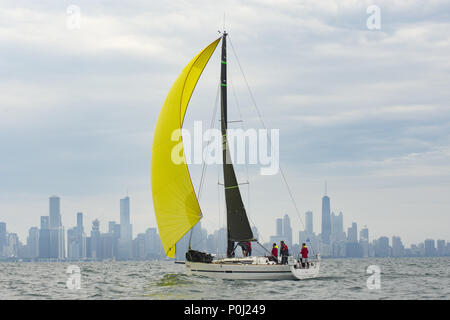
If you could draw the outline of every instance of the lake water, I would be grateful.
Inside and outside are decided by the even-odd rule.
[[[290,280],[282,281],[251,281],[219,280],[196,276],[185,275],[185,266],[168,261],[120,262],[31,263],[0,263],[0,299],[7,299],[137,299],[191,299],[248,300],[263,299],[267,300],[330,299],[450,299],[450,257],[441,258],[395,258],[349,259],[322,259],[320,278],[301,281]],[[372,275],[367,273],[367,268],[373,265],[378,266],[381,271],[379,288],[369,289],[366,281]],[[77,281],[67,283],[69,276],[67,269],[72,265],[79,267],[79,289],[73,285]]]

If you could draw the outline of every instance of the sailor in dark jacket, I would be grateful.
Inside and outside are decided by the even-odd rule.
[[[285,241],[281,241],[280,244],[280,254],[282,258],[281,264],[287,264],[289,253],[287,245],[283,242]]]

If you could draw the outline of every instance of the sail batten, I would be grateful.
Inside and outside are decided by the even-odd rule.
[[[152,146],[151,167],[151,179],[154,209],[162,244],[167,257],[175,257],[177,243],[203,216],[192,183],[186,162],[183,146],[181,131],[185,115],[189,102],[198,80],[221,38],[219,38],[210,44],[195,57],[191,61],[183,70],[172,86],[161,109],[155,129]]]

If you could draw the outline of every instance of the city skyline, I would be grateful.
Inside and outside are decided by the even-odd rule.
[[[401,233],[404,243],[408,245],[414,244],[419,242],[426,238],[446,238],[449,232],[438,220],[435,222],[429,219],[428,224],[436,226],[436,231],[425,231],[419,228],[411,235],[410,230],[412,225],[411,220],[408,216],[401,215],[404,220],[398,229],[391,228],[390,231],[382,231],[383,227],[378,228],[376,223],[370,223],[366,211],[360,210],[360,214],[341,209],[343,202],[338,196],[334,196],[334,203],[339,203],[339,207],[331,205],[330,212],[345,212],[347,218],[345,224],[347,227],[350,220],[359,220],[364,225],[371,225],[375,235],[380,236],[387,234],[396,234]],[[84,219],[91,224],[96,218],[105,221],[116,219],[120,221],[120,209],[113,203],[117,200],[115,195],[102,198],[98,196],[99,202],[90,202],[90,206],[78,206],[76,202],[86,203],[82,200],[75,200],[71,197],[64,197],[65,201],[61,205],[61,211],[65,213],[60,217],[62,225],[76,225],[76,218],[75,214],[67,214],[68,211],[75,213],[81,210],[84,214]],[[143,226],[148,225],[156,226],[152,203],[147,202],[149,195],[142,197],[142,194],[138,194],[137,200],[134,201],[135,213],[132,218],[132,222],[136,227],[136,232],[146,232]],[[217,219],[215,211],[217,211],[217,202],[202,204],[203,211],[208,213],[202,219],[203,223],[210,231],[218,229],[217,221],[222,221],[224,217]],[[41,216],[48,212],[48,199],[44,198],[37,201],[39,204],[39,209],[35,210],[27,205],[26,210],[27,221],[30,220],[35,221],[33,225],[39,226]],[[267,238],[270,236],[273,222],[264,218],[264,216],[255,216],[254,209],[249,211],[250,216],[252,223],[256,223],[261,233]],[[22,224],[22,220],[19,213],[12,215],[13,219],[8,219],[9,224],[22,239],[27,237],[28,229]],[[288,212],[296,228],[303,228],[305,222],[305,218],[301,222],[294,210],[288,206],[288,209],[283,211]],[[315,213],[322,212],[322,204],[319,198],[315,206],[303,208],[303,212],[310,211]],[[315,232],[319,232],[322,221],[318,214],[314,214],[314,224]],[[6,212],[10,213],[21,212],[14,208],[8,208]],[[282,212],[276,213],[272,212],[273,219],[277,216],[287,214]],[[333,194],[343,194],[338,190],[334,190]],[[393,223],[386,224],[382,221],[381,225],[388,225],[392,227]],[[103,225],[101,231],[106,231],[107,227]],[[391,216],[397,222],[399,217]],[[243,192],[244,196],[248,192],[244,188]],[[145,207],[146,203],[151,205],[151,207]],[[217,191],[215,196],[217,200]]]
[[[55,228],[56,226],[64,228],[63,220],[70,221],[67,225],[74,225],[73,220],[77,225],[78,221],[77,213],[81,213],[76,209],[77,214],[69,215],[68,214],[62,215],[60,207],[60,197],[52,195],[48,199],[48,223],[50,227]],[[118,217],[114,218],[109,215],[105,216],[92,214],[90,217],[83,211],[83,221],[90,224],[97,219],[104,221],[118,220],[120,225],[120,219],[125,219],[124,221],[129,223],[131,228],[133,216],[130,218],[129,198],[128,194],[120,200],[120,205],[118,210]],[[303,220],[295,223],[302,227],[296,229],[305,228],[306,230],[308,223],[313,226],[313,232],[319,234],[323,234],[323,219],[318,220],[318,214],[314,214],[313,210],[307,210],[304,214]],[[328,238],[332,231],[334,218],[338,218],[330,203],[331,201],[329,196],[325,194],[322,198],[320,210],[322,219],[324,214],[329,216],[328,227]],[[20,239],[25,239],[28,235],[29,230],[27,226],[23,225],[13,232],[18,234]],[[147,220],[154,220],[154,224],[140,225],[136,229],[136,234],[145,232],[147,227],[152,227],[157,228],[156,222],[154,217],[148,217],[152,218]],[[344,223],[342,219],[342,211],[338,210],[341,217],[339,223],[346,228],[350,228],[352,222]],[[402,237],[404,243],[409,246],[410,245],[419,243],[422,240],[416,241],[409,241]],[[272,236],[271,231],[267,233],[259,231],[263,235],[264,239],[268,239]],[[430,233],[422,239],[431,238],[438,238],[447,239],[444,237],[438,237]],[[103,223],[100,227],[102,232],[107,232],[109,227]],[[34,226],[41,226],[43,216],[38,216],[39,222]],[[208,232],[213,232],[221,228],[219,227],[213,228],[207,228]],[[262,230],[270,230],[272,227],[264,228],[264,226],[255,226]],[[381,232],[374,232],[378,237],[386,235]],[[392,233],[392,235],[401,235],[401,230]],[[306,214],[310,213],[312,220],[308,221]],[[289,215],[280,213],[283,216],[291,216],[296,218],[294,213]],[[124,203],[128,198],[128,204]],[[153,215],[153,208],[150,209]],[[49,217],[53,215],[53,220]],[[364,223],[362,225],[368,225]]]
[[[39,228],[35,226],[29,227],[26,242],[15,233],[8,230],[6,222],[0,220],[0,248],[6,248],[7,252],[26,252],[26,258],[55,259],[83,259],[88,258],[96,260],[107,257],[122,260],[147,257],[149,248],[156,251],[150,254],[154,257],[164,257],[156,226],[145,226],[145,233],[137,233],[133,239],[130,209],[130,199],[128,195],[120,200],[119,208],[120,212],[119,223],[109,220],[107,226],[107,232],[101,232],[100,228],[101,222],[97,219],[93,219],[91,230],[86,232],[85,220],[82,212],[76,212],[76,226],[67,228],[67,238],[64,232],[65,228],[61,221],[62,214],[60,210],[61,198],[54,195],[49,197],[48,208],[48,215],[40,217],[40,223]],[[322,198],[322,218],[326,218],[327,224],[321,223],[321,233],[314,233],[313,211],[304,212],[304,230],[292,230],[290,217],[286,214],[275,221],[273,233],[269,238],[268,243],[263,237],[258,240],[269,250],[271,243],[284,240],[294,252],[299,250],[299,245],[305,241],[324,257],[389,257],[446,255],[450,253],[450,243],[445,239],[426,238],[423,242],[412,244],[407,248],[399,235],[384,236],[370,238],[368,226],[358,229],[358,223],[352,221],[346,232],[344,227],[342,210],[338,215],[331,211],[331,200],[326,193]],[[220,244],[222,235],[217,238],[209,238],[225,232],[225,226],[213,231],[202,228],[200,223],[194,229],[193,237],[194,243],[201,244],[201,250],[220,250],[215,248],[225,248],[225,242]],[[177,254],[177,259],[183,259],[184,252],[188,237],[186,236],[179,242],[180,248]],[[252,227],[254,235],[260,235],[257,226]],[[210,245],[207,241],[214,243],[216,247]]]

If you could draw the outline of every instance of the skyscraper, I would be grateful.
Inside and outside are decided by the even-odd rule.
[[[130,201],[129,197],[124,197],[126,198],[120,199],[120,221],[121,225],[124,224],[129,224],[130,222]]]
[[[49,198],[49,209],[50,225],[50,229],[55,229],[61,226],[60,204],[60,198],[56,196],[53,196]]]
[[[65,257],[65,239],[64,228],[62,226],[58,227],[49,229],[50,237],[50,258],[57,259],[64,259]]]
[[[365,227],[361,229],[360,234],[360,241],[365,241],[369,242],[369,231],[367,227]]]
[[[77,216],[76,239],[79,259],[83,259],[86,258],[86,236],[84,232],[83,219],[83,213],[78,211]]]
[[[369,236],[369,231],[367,227],[365,225],[364,228],[361,229],[359,237],[359,242],[362,252],[362,257],[366,257],[365,258],[369,257],[370,253]]]
[[[114,251],[114,247],[115,239],[113,233],[105,233],[101,234],[102,254],[101,252],[102,259],[113,259],[115,258]]]
[[[91,257],[95,260],[102,260],[102,253],[101,242],[100,227],[100,223],[98,219],[96,219],[92,222],[91,239]]]
[[[331,226],[331,231],[330,242],[346,241],[346,238],[343,226],[343,215],[340,211],[339,215],[335,215],[332,211],[330,222]]]
[[[285,216],[283,218],[283,236],[287,245],[289,248],[292,247],[292,229],[289,216],[286,213]]]
[[[49,218],[48,216],[41,216],[40,224],[40,228],[41,230],[50,229]]]
[[[29,233],[27,239],[27,257],[31,259],[35,259],[38,258],[39,254],[39,229],[36,227],[32,227],[29,229]]]
[[[362,256],[362,252],[360,244],[358,242],[357,223],[353,222],[351,227],[349,228],[348,229],[348,236],[346,244],[346,256],[349,257],[360,257]]]
[[[354,222],[352,223],[352,227],[348,228],[348,241],[354,243],[358,242],[357,229],[357,224],[358,223]]]
[[[112,253],[114,258],[119,258],[119,249],[120,229],[120,224],[118,224],[114,221],[110,221],[109,224],[108,231],[112,236]]]
[[[331,233],[336,235],[342,233],[343,231],[343,215],[341,211],[339,214],[340,215],[335,215],[334,212],[332,212],[331,217]]]
[[[277,220],[276,218],[276,236],[282,236],[283,234],[283,220],[282,218],[278,218]]]
[[[76,227],[72,228],[67,231],[67,257],[70,259],[82,259],[86,258],[86,237],[84,232],[83,221],[83,216],[82,212],[77,212],[77,223]]]
[[[4,254],[8,257],[17,258],[19,255],[19,250],[20,244],[18,236],[16,233],[7,233],[7,245],[5,249],[4,247]]]
[[[49,199],[49,216],[50,250],[50,258],[61,259],[65,258],[65,240],[64,229],[62,226],[60,210],[60,198],[56,196],[51,196]]]
[[[435,240],[431,239],[426,239],[424,242],[425,252],[425,256],[429,257],[434,256],[436,255]]]
[[[331,226],[330,205],[330,199],[326,194],[322,199],[322,228],[321,232],[322,242],[329,245],[330,244]]]
[[[82,212],[78,212],[77,215],[77,227],[80,232],[84,232],[83,223],[83,214]]]
[[[132,226],[130,223],[130,201],[129,197],[124,197],[126,198],[120,199],[120,227],[119,250],[119,259],[127,260],[132,258]]]
[[[139,233],[133,241],[133,258],[136,260],[144,260],[146,257],[146,253],[145,248],[146,250],[145,243],[145,234],[143,233]]]
[[[77,234],[77,227],[75,227],[67,230],[67,258],[70,260],[75,260],[80,259],[76,234]]]
[[[445,240],[437,240],[437,255],[440,256],[444,256],[446,253],[446,245]]]
[[[378,257],[389,257],[390,255],[390,251],[391,249],[389,245],[389,238],[384,236],[383,236],[374,242],[375,256]]]
[[[305,232],[310,235],[314,234],[313,233],[313,212],[311,211],[307,211],[305,214]]]
[[[292,244],[292,229],[289,216],[287,214],[282,218],[277,218],[276,221],[276,235],[270,237],[270,243],[279,243],[280,241],[284,241],[287,245],[289,248]]]
[[[49,218],[48,216],[41,216],[39,235],[39,258],[42,259],[46,259],[50,258],[50,245],[51,247],[50,239]]]
[[[395,257],[400,257],[404,255],[404,247],[402,243],[401,238],[396,236],[393,236],[392,239],[392,256]]]
[[[159,256],[160,252],[159,248],[161,243],[157,233],[157,229],[155,228],[149,228],[146,230],[145,237],[145,250],[147,257],[154,258],[160,257]],[[207,248],[209,249],[213,249],[211,252],[215,251],[214,248]]]

